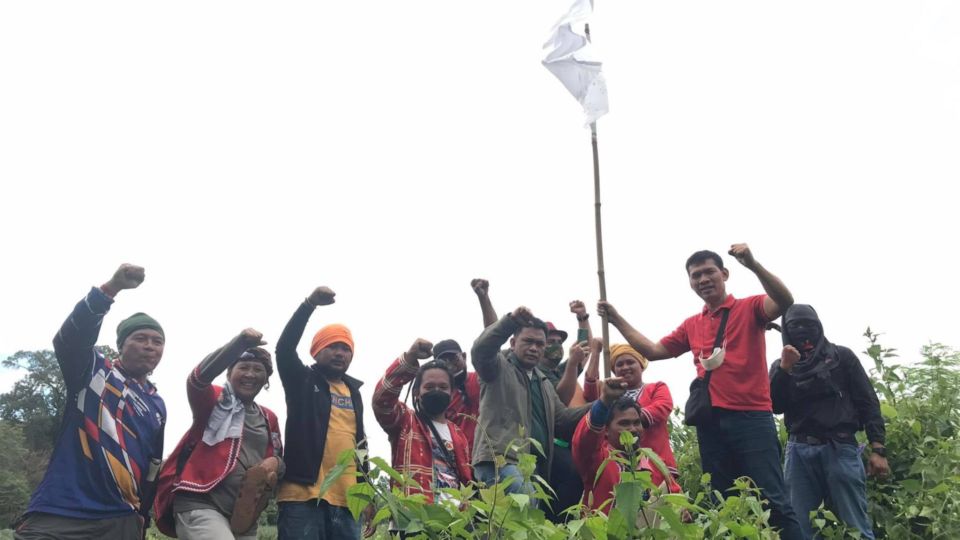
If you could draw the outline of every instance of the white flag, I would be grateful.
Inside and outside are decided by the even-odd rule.
[[[584,30],[584,25],[593,11],[593,0],[575,0],[567,13],[556,24],[543,48],[549,50],[542,63],[552,73],[556,76],[583,107],[588,125],[608,112],[608,100],[605,80],[601,71],[602,63],[591,56],[591,46]]]

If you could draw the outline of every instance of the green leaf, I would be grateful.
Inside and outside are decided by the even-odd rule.
[[[338,462],[327,474],[321,484],[318,499],[322,497],[344,472],[350,464],[348,463],[339,463],[339,459]]]
[[[941,483],[928,491],[928,494],[933,495],[943,493],[949,490],[949,486],[945,483]]]
[[[909,478],[901,481],[901,486],[906,490],[910,492],[918,492],[922,490],[922,482],[915,479]]]
[[[355,519],[359,520],[362,513],[367,506],[374,500],[375,492],[374,487],[365,482],[354,484],[347,489],[348,507]]]
[[[898,418],[898,411],[891,404],[884,402],[880,404],[881,413],[885,418],[894,419]]]
[[[513,493],[508,495],[519,507],[522,511],[530,502],[530,496],[526,494],[518,493]]]
[[[633,481],[622,481],[614,487],[615,503],[615,508],[619,509],[626,521],[625,525],[628,532],[631,536],[636,529],[636,517],[641,507],[643,495],[645,491],[641,483]]]

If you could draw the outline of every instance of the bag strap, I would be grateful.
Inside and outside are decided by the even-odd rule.
[[[729,315],[730,309],[724,309],[721,316],[721,320],[715,340],[713,349],[720,348],[723,344],[727,322]],[[704,379],[705,384],[709,384],[713,369],[706,372]]]

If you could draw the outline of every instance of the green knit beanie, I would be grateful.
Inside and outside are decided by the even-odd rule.
[[[132,315],[126,319],[120,322],[117,328],[117,345],[118,351],[121,349],[125,339],[131,335],[135,331],[143,329],[151,329],[158,332],[165,337],[163,329],[157,321],[145,313],[140,312]]]

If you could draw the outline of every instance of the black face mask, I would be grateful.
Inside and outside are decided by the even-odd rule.
[[[433,417],[443,413],[450,404],[450,394],[446,392],[438,390],[434,390],[421,394],[419,398],[421,411],[429,417]]]
[[[791,345],[803,351],[803,345],[808,342],[813,346],[816,346],[821,337],[819,329],[814,325],[791,325],[788,329]]]

